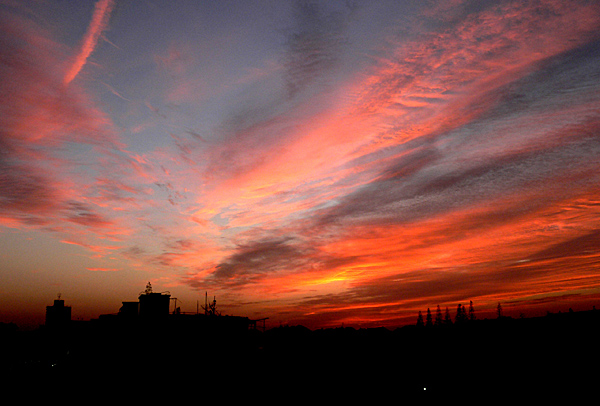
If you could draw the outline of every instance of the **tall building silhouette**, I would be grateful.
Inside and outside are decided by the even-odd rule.
[[[46,306],[46,317],[45,324],[50,327],[63,326],[67,324],[71,321],[71,307],[64,304],[64,300],[61,300],[59,294],[58,299],[54,300],[53,306]]]
[[[150,283],[148,283],[145,291],[140,294],[139,298],[139,314],[140,318],[161,318],[169,316],[170,294],[168,293],[159,293],[153,292]]]

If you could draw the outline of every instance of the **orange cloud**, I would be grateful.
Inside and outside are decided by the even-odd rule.
[[[232,80],[198,74],[204,55],[186,38],[145,54],[148,77],[160,90],[144,89],[143,103],[121,115],[138,114],[125,137],[144,140],[133,153],[120,143],[111,120],[82,89],[67,85],[82,71],[107,25],[114,3],[99,0],[76,61],[64,69],[65,48],[45,38],[41,29],[18,25],[3,29],[9,39],[21,32],[28,41],[6,41],[24,57],[3,68],[1,84],[14,102],[2,118],[5,130],[0,137],[7,158],[0,156],[0,223],[11,226],[40,227],[62,233],[63,242],[80,245],[97,254],[121,255],[130,265],[160,273],[169,284],[181,281],[196,290],[213,289],[236,305],[273,312],[279,319],[333,326],[342,322],[392,324],[434,305],[452,306],[472,298],[481,309],[492,309],[497,302],[544,301],[562,295],[592,295],[597,288],[598,158],[600,151],[597,77],[599,8],[593,3],[536,2],[488,2],[478,10],[458,1],[410,19],[399,35],[397,23],[385,30],[386,46],[369,49],[364,70],[342,66],[354,45],[345,39],[347,10],[328,17],[322,9],[296,10],[297,25],[287,37],[279,65],[271,52],[255,74],[235,73]],[[250,103],[238,99],[254,77],[269,96],[251,91]],[[225,100],[225,93],[235,94],[235,101]],[[197,99],[212,103],[206,110]]]
[[[119,270],[115,268],[91,267],[93,268],[88,267],[87,270],[94,272],[115,272]]]

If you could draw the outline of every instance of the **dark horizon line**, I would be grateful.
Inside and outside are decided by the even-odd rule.
[[[509,315],[505,315],[488,318],[489,317],[480,318],[476,317],[472,320],[466,320],[457,322],[454,318],[449,324],[433,325],[424,324],[420,327],[417,322],[387,326],[382,324],[365,327],[351,323],[348,325],[342,322],[339,326],[308,327],[301,323],[293,324],[281,324],[265,329],[265,331],[292,328],[301,328],[313,332],[327,330],[337,330],[341,329],[354,330],[384,330],[393,331],[402,329],[419,328],[426,330],[465,325],[471,322],[502,320],[523,320],[540,319],[562,315],[590,313],[598,311],[593,304],[591,309],[583,310],[574,310],[571,308],[564,312],[560,310],[553,312],[546,310],[546,314],[542,315],[526,316],[521,312],[517,318]],[[36,326],[26,325],[31,328],[22,329],[23,325],[12,321],[0,321],[0,328],[5,331],[11,329],[16,329],[16,331],[36,331],[47,327],[45,323]],[[207,316],[202,313],[187,312],[175,313],[169,312],[166,317],[182,315],[187,316],[224,317],[238,317],[247,319],[251,321],[262,321],[263,318],[255,320],[248,317],[242,316],[223,315],[215,316]],[[87,320],[79,319],[72,319],[68,322],[74,324],[95,322],[99,320],[104,316],[109,316],[117,317],[119,313],[100,314],[97,318],[91,318]],[[493,314],[493,311],[489,311],[484,314]]]

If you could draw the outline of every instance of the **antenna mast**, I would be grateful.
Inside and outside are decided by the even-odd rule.
[[[173,314],[178,314],[179,312],[177,307],[177,303],[178,299],[176,298],[171,298],[170,300],[174,301],[174,307]],[[181,304],[181,301],[180,302]]]

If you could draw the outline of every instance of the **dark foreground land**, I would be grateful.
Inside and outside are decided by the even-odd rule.
[[[0,334],[3,372],[12,382],[28,382],[32,387],[42,384],[55,388],[92,388],[99,393],[120,388],[140,391],[177,393],[177,387],[205,395],[216,392],[224,399],[233,395],[257,399],[278,395],[293,398],[300,396],[325,396],[351,398],[355,395],[401,400],[408,394],[441,395],[450,399],[468,396],[510,396],[595,393],[600,386],[598,367],[600,359],[600,311],[593,311],[553,314],[540,318],[475,320],[458,325],[434,327],[409,326],[394,330],[339,328],[312,331],[300,326],[275,328],[264,332],[256,330],[234,331],[171,321],[156,323],[72,323],[66,328],[19,332],[5,324]]]

